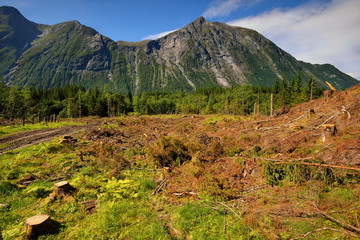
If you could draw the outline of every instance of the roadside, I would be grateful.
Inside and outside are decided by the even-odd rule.
[[[64,135],[69,135],[84,130],[89,130],[97,124],[88,124],[86,125],[74,125],[48,129],[43,129],[23,132],[11,135],[0,139],[0,154],[1,154],[7,151],[25,147],[29,146],[52,140],[53,138],[58,137]]]

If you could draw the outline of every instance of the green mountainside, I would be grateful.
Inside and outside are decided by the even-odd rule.
[[[10,7],[0,7],[0,70],[0,76],[7,72],[25,50],[29,48],[31,43],[41,32],[41,28],[42,26],[29,21],[21,15],[17,9]]]
[[[222,23],[216,23],[210,22],[201,17],[184,27],[162,38],[132,43],[120,41],[116,42],[83,25],[76,21],[66,22],[50,26],[40,25],[27,21],[16,9],[9,7],[0,7],[0,52],[1,56],[0,71],[8,85],[17,86],[33,86],[39,88],[46,88],[74,84],[87,87],[98,87],[120,93],[138,94],[142,92],[166,91],[175,92],[181,90],[190,91],[202,87],[222,86],[226,87],[247,84],[269,86],[284,77],[289,79],[295,76],[300,72],[305,76],[313,75],[320,87],[326,87],[325,81],[329,82],[338,88],[347,88],[358,83],[355,79],[343,73],[331,65],[314,65],[299,61],[257,32],[246,28],[232,27]]]

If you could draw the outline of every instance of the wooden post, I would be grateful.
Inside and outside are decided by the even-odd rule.
[[[273,116],[273,105],[274,95],[275,94],[271,93],[270,98],[270,116]]]
[[[40,214],[29,218],[26,221],[26,239],[36,239],[39,235],[50,232],[53,230],[53,221],[51,220],[49,215],[44,214]]]

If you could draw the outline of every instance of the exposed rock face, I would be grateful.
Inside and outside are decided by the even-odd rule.
[[[314,65],[298,61],[273,43],[255,31],[248,29],[229,26],[225,24],[210,22],[201,17],[184,27],[162,38],[133,43],[120,41],[115,42],[92,29],[83,25],[76,21],[62,23],[51,26],[38,25],[28,21],[14,8],[1,7],[0,16],[8,12],[14,12],[15,19],[22,19],[26,28],[32,29],[29,34],[29,44],[23,51],[18,47],[14,47],[19,54],[13,54],[13,60],[1,60],[2,74],[7,73],[5,80],[10,85],[25,86],[29,85],[41,88],[46,88],[71,84],[109,89],[116,92],[137,94],[144,91],[176,91],[181,90],[189,91],[200,87],[219,86],[227,87],[242,84],[254,84],[264,86],[268,86],[285,76],[290,78],[296,75],[299,71],[307,75],[312,74],[321,86],[327,87],[323,82],[327,81],[339,88],[350,87],[358,82],[330,65]],[[9,43],[5,42],[0,47],[0,55],[9,48]],[[0,29],[0,37],[7,33]],[[13,26],[6,21],[5,25]],[[14,28],[16,33],[21,31]]]

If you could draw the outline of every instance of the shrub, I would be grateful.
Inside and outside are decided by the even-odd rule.
[[[150,159],[159,167],[173,167],[182,165],[186,161],[190,160],[191,158],[188,147],[179,139],[171,136],[166,136],[168,137],[163,137],[158,140],[154,145],[147,149],[147,154]]]

